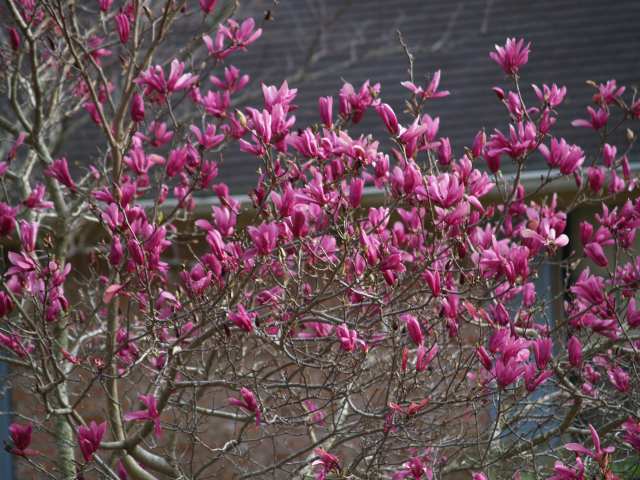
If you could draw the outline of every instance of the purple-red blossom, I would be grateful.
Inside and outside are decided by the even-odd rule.
[[[543,144],[538,147],[550,167],[559,169],[562,174],[567,175],[572,174],[581,167],[585,159],[583,150],[578,145],[570,145],[563,139],[552,138],[550,148]]]
[[[228,401],[230,405],[236,406],[245,410],[255,415],[256,426],[260,426],[261,420],[261,414],[259,406],[255,395],[252,391],[245,387],[240,388],[240,394],[241,398],[229,397]]]
[[[157,399],[154,395],[150,394],[148,395],[139,395],[139,401],[147,407],[145,410],[139,410],[128,412],[123,417],[125,421],[148,421],[153,423],[154,427],[154,433],[156,437],[161,437],[162,433],[160,418],[160,414],[157,407]]]
[[[625,434],[624,435],[623,440],[629,444],[640,454],[640,421],[637,420],[631,417],[630,417],[624,422],[623,426]]]
[[[199,4],[202,11],[206,14],[208,14],[212,12],[217,2],[217,0],[199,0]]]
[[[244,331],[250,333],[254,330],[254,321],[257,314],[250,312],[248,312],[242,304],[238,304],[235,312],[229,312],[228,319],[233,323],[239,328]]]
[[[9,427],[9,431],[13,446],[8,449],[12,454],[25,457],[30,456],[38,455],[38,451],[28,448],[32,440],[32,424],[27,424],[25,425],[16,423],[12,423]]]
[[[599,108],[595,109],[589,106],[587,108],[590,118],[589,120],[583,119],[577,119],[572,121],[571,125],[575,127],[579,127],[590,128],[594,130],[599,130],[605,126],[608,120],[609,116],[609,111],[603,108]]]
[[[336,328],[336,335],[341,345],[341,347],[344,351],[351,352],[355,351],[357,347],[359,347],[366,352],[368,349],[366,342],[360,338],[359,339],[358,333],[355,329],[351,331],[346,324],[342,324]]]
[[[416,85],[412,82],[408,81],[401,82],[401,85],[413,93],[417,97],[423,100],[441,98],[448,96],[451,92],[447,91],[438,91],[439,84],[440,82],[441,70],[435,71],[429,84],[424,88]]]
[[[593,445],[593,450],[587,448],[583,445],[578,443],[568,443],[564,445],[564,448],[578,454],[588,456],[601,463],[606,456],[615,451],[615,447],[608,447],[602,448],[599,435],[594,427],[589,423],[589,428]]]
[[[241,24],[232,19],[227,20],[228,23],[220,25],[214,39],[207,35],[203,35],[203,40],[210,55],[220,60],[224,59],[233,53],[240,50],[244,50],[261,36],[262,32],[261,28],[255,29],[255,21],[251,18],[247,18]]]
[[[145,87],[145,95],[150,95],[152,99],[163,101],[169,95],[175,92],[191,88],[198,80],[197,76],[190,73],[184,73],[185,67],[183,63],[176,59],[171,62],[169,76],[165,78],[165,73],[163,67],[159,65],[152,66],[141,73],[136,82]]]
[[[59,182],[67,187],[73,192],[77,191],[77,187],[70,174],[67,160],[65,157],[61,157],[61,158],[54,160],[50,166],[45,170],[45,173],[56,179]]]
[[[521,67],[527,63],[530,51],[530,43],[525,44],[524,39],[508,38],[504,46],[495,45],[495,52],[490,52],[489,57],[497,63],[504,71],[507,75],[516,75],[519,71]]]
[[[404,322],[406,325],[407,330],[411,339],[416,346],[421,346],[424,341],[424,335],[422,329],[418,320],[415,316],[408,314],[404,314],[400,316],[400,320]]]
[[[107,427],[106,421],[99,424],[92,420],[88,426],[79,426],[77,429],[77,434],[79,446],[85,462],[89,462],[93,458],[93,454],[99,449],[101,441]]]
[[[318,458],[311,464],[316,470],[315,480],[325,480],[328,474],[332,472],[339,473],[341,469],[340,462],[337,456],[333,455],[321,448],[316,448],[314,452]]]

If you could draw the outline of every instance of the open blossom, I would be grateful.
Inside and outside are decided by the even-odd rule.
[[[630,376],[625,370],[620,367],[616,367],[607,371],[609,379],[616,389],[621,392],[628,392],[630,388]]]
[[[219,89],[228,91],[232,93],[242,90],[249,82],[249,74],[240,75],[240,71],[232,65],[224,68],[224,78],[221,79],[213,75],[209,77],[210,81]]]
[[[542,86],[542,90],[536,85],[531,85],[536,95],[540,101],[547,104],[552,108],[553,108],[561,104],[566,96],[567,90],[564,86],[559,88],[555,83],[550,87],[545,84]]]
[[[274,223],[264,223],[257,227],[248,227],[248,232],[255,247],[258,254],[267,255],[271,253],[276,247],[278,236],[278,226]]]
[[[357,92],[351,83],[344,84],[340,91],[340,115],[344,118],[350,118],[354,124],[359,123],[368,108],[376,105],[380,102],[377,98],[380,91],[380,84],[371,85],[368,79]]]
[[[437,70],[434,74],[428,86],[425,88],[417,86],[412,82],[408,81],[401,82],[401,85],[409,90],[419,98],[423,100],[441,98],[448,96],[451,92],[447,91],[438,91],[439,83],[440,83],[441,71]]]
[[[248,312],[247,311],[242,304],[238,304],[235,312],[229,312],[228,316],[229,320],[242,330],[251,333],[254,328],[254,320],[257,314]]]
[[[141,395],[137,398],[147,407],[145,410],[139,410],[128,412],[124,415],[124,421],[149,421],[153,423],[154,427],[154,433],[156,437],[160,437],[162,434],[160,419],[160,414],[157,407],[157,398],[151,394],[149,395]]]
[[[261,421],[261,413],[257,401],[255,394],[252,391],[245,387],[240,388],[240,394],[241,398],[231,397],[228,400],[229,404],[242,408],[247,411],[255,415],[256,426],[259,426]]]
[[[227,24],[220,24],[218,31],[213,39],[208,35],[203,35],[203,40],[210,55],[222,60],[231,54],[239,50],[246,50],[246,47],[253,43],[262,35],[262,28],[255,29],[255,22],[253,18],[247,18],[241,24],[232,19],[227,20]]]
[[[605,126],[608,120],[609,116],[609,112],[603,108],[599,108],[595,109],[589,106],[587,108],[590,118],[589,120],[583,119],[577,119],[572,121],[571,125],[575,127],[580,127],[591,128],[594,130],[598,130]]]
[[[625,92],[626,88],[623,86],[618,87],[615,79],[611,79],[604,84],[599,84],[597,88],[598,88],[598,92],[593,96],[593,101],[598,104],[605,105],[612,104]]]
[[[517,74],[520,68],[528,62],[528,58],[530,51],[530,43],[525,45],[524,39],[508,38],[504,46],[495,45],[495,49],[496,51],[489,54],[490,58],[500,65],[506,74],[511,75]]]
[[[51,176],[74,192],[77,191],[77,187],[70,174],[68,165],[67,160],[64,156],[53,161],[51,165],[47,168],[45,173]]]
[[[417,350],[416,363],[415,367],[417,372],[421,372],[428,368],[430,364],[439,352],[439,348],[438,344],[434,344],[428,351],[421,343]]]
[[[553,472],[555,473],[550,477],[546,480],[585,480],[585,466],[583,460],[578,456],[573,467],[568,466],[563,463],[559,461],[556,461]]]
[[[88,426],[80,426],[77,430],[78,441],[84,460],[88,463],[92,458],[94,453],[99,449],[102,438],[106,430],[107,425],[106,421],[99,424],[92,420]]]
[[[152,66],[142,72],[136,81],[139,84],[145,86],[145,94],[150,94],[155,95],[158,99],[163,100],[169,95],[177,91],[190,88],[198,81],[198,77],[190,73],[184,73],[185,64],[175,59],[171,63],[169,76],[165,77],[164,68],[159,65]]]
[[[616,449],[612,447],[601,448],[600,438],[595,428],[589,423],[589,429],[591,434],[593,446],[593,450],[587,448],[583,445],[578,443],[568,443],[564,445],[565,449],[569,450],[581,455],[585,455],[594,459],[598,462],[602,461],[608,454],[612,453]]]
[[[348,352],[353,352],[358,346],[362,348],[366,352],[368,347],[364,341],[358,337],[358,333],[355,329],[351,331],[346,324],[342,324],[336,328],[336,335],[341,345],[342,349]]]
[[[319,457],[312,464],[316,470],[315,480],[325,480],[330,472],[339,472],[341,468],[339,458],[321,448],[315,448],[314,453]]]
[[[561,173],[565,175],[569,175],[573,173],[582,166],[585,159],[584,151],[578,146],[569,144],[563,139],[552,138],[549,148],[545,144],[540,144],[539,149],[546,160],[550,167],[559,168]]]

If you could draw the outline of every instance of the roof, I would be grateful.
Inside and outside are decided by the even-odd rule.
[[[416,83],[438,69],[442,70],[441,88],[452,92],[447,98],[430,101],[425,111],[441,118],[439,135],[451,137],[454,152],[461,153],[463,146],[470,145],[478,129],[507,129],[507,116],[491,89],[495,84],[508,89],[509,81],[488,55],[494,44],[501,43],[508,37],[523,37],[533,45],[528,65],[522,70],[523,84],[556,83],[568,87],[568,97],[560,108],[555,134],[587,148],[593,146],[594,132],[570,127],[571,120],[585,116],[584,108],[594,92],[584,80],[603,82],[613,77],[629,88],[638,85],[640,78],[640,37],[635,19],[640,18],[640,2],[633,0],[602,2],[598,0],[542,0],[531,2],[504,0],[393,0],[301,0],[289,1],[257,0],[244,7],[238,14],[264,18],[265,10],[271,10],[273,21],[262,20],[264,35],[245,52],[229,58],[231,62],[252,77],[253,92],[260,82],[278,85],[287,77],[292,88],[298,88],[296,125],[303,126],[318,122],[317,97],[337,94],[344,79],[357,87],[367,79],[382,84],[381,97],[396,110],[402,122],[408,119],[400,114],[408,91],[399,85],[407,78],[407,59],[401,50],[396,33],[400,29],[414,55]],[[255,184],[258,161],[232,145],[220,170],[220,179],[228,184],[233,194],[244,194]],[[373,112],[368,112],[356,131],[385,134],[381,121]],[[95,141],[85,137],[80,144],[88,142],[95,152]],[[525,98],[533,99],[533,92],[525,87]],[[534,160],[529,169],[543,168]],[[254,98],[248,104],[261,104],[261,98]],[[509,172],[509,162],[503,161],[503,170]]]

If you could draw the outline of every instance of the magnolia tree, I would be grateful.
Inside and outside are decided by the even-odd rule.
[[[386,103],[379,84],[343,85],[336,97],[320,97],[318,122],[308,126],[295,124],[295,89],[263,85],[253,107],[237,107],[241,95],[252,96],[249,77],[229,63],[262,36],[253,19],[233,20],[237,5],[203,1],[76,2],[64,0],[5,0],[2,12],[6,35],[1,52],[1,128],[10,147],[1,164],[0,234],[4,247],[0,293],[0,359],[10,366],[9,387],[27,401],[15,402],[6,450],[15,457],[22,478],[192,479],[215,478],[417,479],[448,478],[545,478],[557,480],[623,477],[640,452],[639,390],[640,308],[636,303],[640,269],[634,246],[640,211],[628,156],[635,137],[629,129],[616,146],[610,136],[640,114],[640,103],[613,80],[594,86],[593,105],[572,125],[593,130],[601,145],[590,154],[552,133],[567,90],[555,85],[524,87],[522,76],[530,45],[512,38],[488,56],[504,71],[505,88],[493,87],[505,109],[505,128],[479,134],[456,156],[448,139],[438,137],[439,120],[427,114],[430,103],[449,94],[439,89],[440,71],[423,83],[408,70],[406,111]],[[223,151],[243,151],[261,162],[255,186],[242,206],[217,179]],[[86,118],[100,131],[99,153],[69,158],[65,132]],[[539,267],[557,262],[562,285],[556,296],[534,285]],[[597,215],[581,223],[575,239],[567,236],[567,213],[586,203],[599,205]],[[378,118],[388,132],[384,139],[348,133],[366,115]],[[548,169],[537,185],[524,187],[522,175],[535,155],[545,159]],[[556,185],[567,181],[576,187],[562,202],[552,194]],[[202,198],[216,198],[206,215],[196,215]],[[193,35],[179,45],[171,32]],[[507,163],[514,175],[508,179],[500,171]]]

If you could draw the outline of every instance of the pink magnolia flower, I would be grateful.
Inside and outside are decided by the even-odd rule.
[[[145,114],[144,102],[143,98],[140,94],[136,92],[132,97],[131,108],[131,117],[134,122],[140,122],[144,120]]]
[[[548,363],[551,358],[553,349],[553,342],[551,338],[540,338],[532,342],[531,346],[532,345],[536,362],[536,366],[541,370],[545,369]]]
[[[500,65],[506,74],[510,75],[514,75],[518,73],[520,68],[527,63],[530,51],[530,43],[525,44],[523,39],[508,38],[504,46],[495,45],[495,49],[496,51],[489,54],[490,58]]]
[[[548,165],[553,168],[559,168],[561,173],[567,175],[574,173],[577,169],[581,167],[585,159],[584,151],[578,145],[570,145],[563,139],[552,138],[550,148],[543,144],[539,145],[539,150],[543,156],[547,161]]]
[[[640,453],[640,422],[635,420],[631,416],[624,422],[623,426],[625,433],[623,440],[631,445],[636,451]]]
[[[122,44],[126,44],[129,38],[130,32],[130,25],[129,16],[124,13],[118,13],[115,17],[116,26],[120,41]]]
[[[99,7],[102,12],[107,12],[110,8],[113,2],[113,0],[98,0]]]
[[[607,267],[609,263],[608,260],[600,243],[596,242],[591,242],[584,246],[584,251],[585,255],[600,267]]]
[[[381,103],[374,108],[378,114],[383,121],[388,131],[393,135],[397,135],[399,131],[399,126],[397,118],[391,106],[385,103]]]
[[[240,390],[241,399],[234,397],[229,397],[228,401],[231,405],[239,407],[255,415],[256,426],[260,426],[261,418],[261,414],[260,409],[258,405],[256,397],[254,393],[246,387],[242,387]]]
[[[169,95],[177,91],[191,88],[198,80],[198,77],[190,73],[184,73],[185,68],[184,63],[180,62],[175,58],[171,63],[169,76],[166,78],[163,68],[159,65],[152,66],[142,72],[136,81],[137,83],[145,86],[145,94],[155,94],[158,100],[163,100]]]
[[[621,392],[628,392],[630,388],[630,376],[625,370],[620,367],[617,367],[610,369],[609,368],[607,372],[609,379],[616,389]]]
[[[225,137],[224,134],[216,134],[216,125],[209,123],[202,132],[197,126],[193,125],[190,126],[190,129],[198,141],[199,144],[206,150],[214,148],[221,144],[224,140]]]
[[[598,104],[605,105],[611,104],[617,101],[618,98],[624,93],[626,89],[624,86],[618,87],[615,79],[611,79],[604,84],[599,84],[597,88],[598,88],[598,92],[593,96],[593,102]]]
[[[494,368],[494,374],[500,388],[505,388],[517,380],[524,372],[524,367],[520,364],[516,358],[511,358],[506,362],[502,357],[496,361]]]
[[[240,71],[232,65],[224,68],[224,79],[221,79],[213,75],[209,77],[210,81],[219,89],[228,91],[232,93],[242,90],[249,82],[249,74],[240,75]]]
[[[602,108],[593,109],[590,105],[587,109],[590,116],[590,120],[582,119],[577,119],[572,121],[571,126],[578,127],[591,128],[595,130],[598,130],[605,126],[607,122],[609,117],[609,113],[606,109]]]
[[[597,462],[601,462],[607,455],[615,451],[614,447],[601,448],[600,438],[597,432],[593,426],[589,423],[589,427],[593,443],[593,450],[591,450],[578,443],[568,443],[564,445],[565,449],[569,450],[578,454],[588,456],[596,460]]]
[[[247,18],[240,24],[233,19],[229,19],[226,25],[220,25],[214,40],[208,35],[203,35],[203,40],[210,55],[222,60],[231,54],[239,50],[246,50],[246,47],[257,40],[262,35],[262,28],[255,29],[255,21],[251,18]],[[228,42],[228,45],[224,45]]]
[[[217,0],[199,0],[199,4],[202,11],[206,14],[208,14],[212,12],[217,2]]]
[[[200,99],[200,103],[203,107],[206,113],[217,118],[224,118],[226,115],[231,103],[230,91],[224,91],[218,92],[208,91],[206,95]]]
[[[374,106],[380,101],[375,99],[380,91],[380,83],[371,86],[368,79],[357,92],[351,83],[344,84],[340,91],[340,115],[344,118],[350,118],[354,124],[359,123],[368,107]]]
[[[400,316],[400,320],[404,322],[406,325],[409,336],[416,346],[422,345],[424,341],[424,335],[421,327],[419,322],[415,316],[408,314],[404,314]]]
[[[3,202],[0,202],[0,236],[5,236],[10,234],[13,230],[15,226],[15,218],[18,210]]]
[[[416,371],[421,372],[425,370],[439,352],[439,348],[438,344],[434,344],[428,351],[423,344],[419,345],[417,350],[416,365]]]
[[[124,416],[124,421],[149,421],[154,423],[154,433],[156,437],[161,437],[162,433],[160,418],[160,414],[157,408],[157,398],[151,394],[147,395],[139,395],[139,400],[148,408],[145,410],[138,410],[126,413]]]
[[[254,329],[254,320],[257,314],[248,312],[247,311],[242,304],[238,304],[235,312],[228,312],[228,319],[238,327],[246,332],[251,333]]]
[[[37,223],[32,222],[28,222],[24,220],[20,220],[19,225],[20,235],[22,248],[25,252],[30,253],[34,251],[36,244],[38,229],[39,227]]]
[[[554,474],[546,480],[585,480],[585,466],[583,461],[580,457],[576,457],[576,462],[574,467],[570,467],[559,461],[556,461],[554,468]]]
[[[16,27],[10,27],[8,28],[9,40],[11,48],[14,52],[19,50],[21,43],[21,37]]]
[[[329,453],[321,448],[317,448],[313,451],[319,458],[312,463],[312,467],[316,468],[316,473],[315,480],[325,480],[328,474],[333,472],[339,473],[341,468],[339,459],[334,455]]]
[[[392,480],[403,480],[409,478],[413,480],[420,480],[424,478],[427,480],[431,480],[433,477],[433,470],[425,461],[429,459],[426,454],[424,459],[418,455],[412,457],[406,462],[403,464],[403,468],[392,475]]]
[[[276,223],[264,223],[256,227],[250,226],[247,230],[250,237],[258,254],[263,255],[268,255],[276,248],[279,230]]]
[[[318,408],[316,404],[313,400],[307,399],[302,402],[305,409],[309,412],[310,416],[309,422],[312,424],[317,424],[324,425],[324,421],[326,416],[322,410]]]
[[[553,108],[557,106],[562,103],[566,95],[567,91],[566,87],[562,87],[558,88],[557,84],[553,84],[550,88],[548,85],[544,84],[541,89],[535,85],[531,85],[535,93],[539,100]]]
[[[603,169],[599,167],[590,166],[587,170],[587,175],[590,189],[594,192],[599,192],[602,188],[604,184],[605,179],[605,175]]]
[[[92,420],[88,426],[82,426],[78,427],[77,432],[78,440],[81,451],[85,461],[88,462],[92,459],[94,453],[99,449],[102,438],[106,430],[107,425],[105,421],[99,424]]]
[[[604,165],[609,168],[611,167],[616,157],[617,151],[616,147],[606,143],[603,146],[603,153],[602,153]]]
[[[45,170],[45,174],[49,175],[56,179],[56,180],[69,188],[73,192],[77,192],[77,187],[70,174],[68,165],[66,157],[61,157],[61,158],[54,160],[50,166]]]
[[[333,106],[333,97],[326,96],[328,97],[319,97],[318,101],[319,107],[320,117],[323,123],[327,128],[331,128],[333,124],[332,118]]]
[[[28,448],[32,440],[32,425],[28,424],[24,425],[16,423],[12,423],[9,427],[9,432],[14,446],[9,448],[9,450],[12,454],[25,457],[36,455],[40,453],[35,450]]]
[[[341,345],[342,349],[348,352],[352,352],[359,346],[366,352],[368,348],[366,343],[362,339],[358,338],[358,334],[356,330],[350,330],[346,324],[342,324],[336,328],[336,335]]]
[[[9,163],[16,158],[18,149],[23,145],[27,137],[27,132],[19,132],[18,136],[12,145],[8,153],[7,154],[6,161]],[[5,164],[7,169],[9,167]]]
[[[439,83],[440,83],[441,71],[437,70],[434,74],[428,86],[425,88],[420,87],[409,81],[401,82],[401,85],[411,91],[415,95],[423,100],[441,98],[448,96],[451,92],[447,91],[438,91]]]
[[[567,341],[568,356],[570,364],[574,367],[579,367],[582,363],[582,347],[581,343],[577,337],[573,336]]]
[[[546,370],[539,373],[535,366],[529,362],[524,368],[524,373],[523,377],[525,381],[525,386],[528,392],[532,392],[536,390],[538,386],[542,384],[552,376],[553,372]]]

